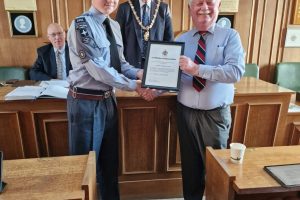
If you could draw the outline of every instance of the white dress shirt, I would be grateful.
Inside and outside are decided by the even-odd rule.
[[[139,0],[140,6],[140,11],[141,15],[140,20],[142,19],[143,13],[143,7],[145,4],[143,0]],[[151,6],[151,0],[147,2],[147,12],[149,15],[149,19],[151,20],[150,14]]]

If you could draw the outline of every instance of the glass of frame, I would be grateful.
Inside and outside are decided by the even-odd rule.
[[[8,11],[8,15],[10,28],[10,32],[12,37],[37,37],[36,20],[36,13],[33,11]]]
[[[147,88],[159,89],[166,90],[175,90],[175,91],[179,90],[179,87],[181,72],[179,65],[179,61],[180,55],[183,55],[184,51],[184,43],[180,42],[169,42],[153,41],[149,41],[146,57],[145,63],[142,83],[142,87]]]
[[[234,15],[224,15],[220,14],[217,19],[217,24],[223,27],[232,28],[234,28]]]

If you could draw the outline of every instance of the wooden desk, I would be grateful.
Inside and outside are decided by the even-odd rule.
[[[0,200],[24,200],[41,199],[45,200],[62,199],[69,199],[96,200],[97,195],[96,184],[96,175],[95,152],[90,152],[89,155],[56,157],[40,158],[31,159],[5,160],[3,164],[4,180],[7,184],[4,191],[0,196]]]
[[[285,135],[289,135],[289,145],[300,145],[300,112],[299,108],[300,104],[300,101],[296,101],[296,95],[293,95],[292,97],[292,101],[290,105],[291,109],[290,108],[286,118],[286,124]],[[295,106],[299,107],[295,109],[292,108]]]
[[[289,104],[291,100],[291,95],[295,93],[292,91],[267,82],[250,77],[246,77],[236,84],[235,83],[236,91],[234,101],[231,107],[232,109],[232,116],[233,120],[232,125],[232,132],[230,141],[243,143],[248,147],[288,145],[289,143],[289,135],[285,135],[285,128],[286,124],[285,122]]]
[[[180,154],[176,121],[176,94],[172,93],[166,94],[151,102],[147,102],[142,99],[134,92],[117,91],[120,143],[120,167],[119,174],[120,190],[122,199],[164,198],[179,197],[182,193],[181,189]],[[5,159],[25,158],[68,155],[68,135],[67,130],[68,124],[66,112],[66,101],[58,99],[39,99],[32,101],[3,101],[3,96],[13,89],[8,87],[0,87],[0,149],[4,151]],[[245,142],[246,146],[261,146],[288,145],[289,136],[284,133],[285,120],[292,91],[281,88],[276,85],[249,77],[236,84],[236,92],[232,109],[232,128],[231,141]]]
[[[176,110],[176,94],[172,93],[166,94],[151,102],[147,102],[141,98],[134,92],[127,92],[117,91],[118,110],[119,118],[120,147],[119,174],[120,192],[123,199],[161,198],[170,197],[176,197],[182,195],[181,184],[181,180],[180,163],[175,114]],[[66,111],[66,101],[59,99],[44,99],[17,101],[4,101],[3,97],[14,88],[2,87],[0,91],[0,149],[4,151],[4,159],[56,156],[68,155],[68,123]],[[163,191],[162,188],[169,188]]]
[[[300,159],[300,146],[280,146],[276,147],[246,148],[243,164],[234,164],[230,162],[230,150],[213,150],[211,147],[207,148],[206,157],[206,200],[235,200],[239,199],[244,200],[262,200],[271,199],[277,197],[278,200],[288,197],[292,197],[300,199],[300,187],[284,188],[279,184],[268,174],[263,169],[264,166],[271,165],[286,164],[299,163]]]

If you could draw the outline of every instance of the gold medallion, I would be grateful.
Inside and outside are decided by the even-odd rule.
[[[149,40],[149,30],[147,30],[144,34],[144,40],[147,41]]]

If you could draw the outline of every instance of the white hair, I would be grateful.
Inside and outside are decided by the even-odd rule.
[[[194,0],[186,0],[189,6],[190,5],[191,5]],[[218,1],[222,1],[220,0],[212,0],[217,2]]]

